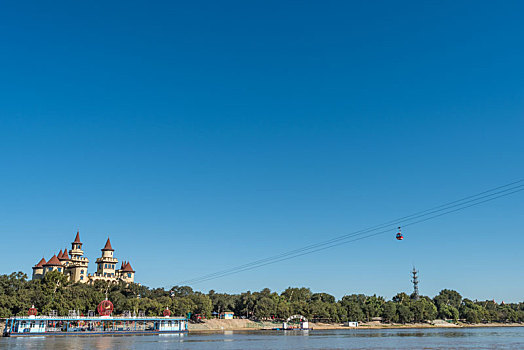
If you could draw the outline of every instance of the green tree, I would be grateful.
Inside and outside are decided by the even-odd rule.
[[[382,315],[383,321],[392,323],[397,322],[398,322],[397,308],[397,304],[395,302],[391,301],[387,301],[383,306],[383,310]]]
[[[429,298],[425,297],[421,297],[415,301],[411,301],[409,304],[410,309],[413,314],[413,320],[416,322],[420,322],[430,320],[434,320],[437,315],[437,308]]]
[[[405,303],[401,303],[397,305],[397,313],[399,322],[404,323],[406,323],[413,322],[414,318],[413,312],[411,310],[409,306]]]

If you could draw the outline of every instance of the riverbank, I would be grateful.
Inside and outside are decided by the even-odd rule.
[[[449,323],[443,320],[435,320],[427,323],[414,323],[406,324],[386,323],[376,322],[360,323],[358,328],[345,326],[341,323],[310,323],[310,328],[321,330],[360,329],[385,329],[438,328],[456,328],[479,327],[524,327],[524,323],[491,323],[469,324],[459,322],[457,323]],[[190,323],[188,327],[190,332],[209,332],[232,331],[240,331],[267,330],[281,327],[282,323],[277,323],[265,321],[259,322],[243,319],[225,320],[215,319],[211,319],[198,323]]]
[[[524,327],[524,323],[488,323],[470,324],[458,322],[459,323],[451,323],[441,320],[435,320],[428,323],[415,323],[407,324],[385,323],[376,322],[360,323],[358,328],[345,326],[341,323],[310,323],[311,328],[319,330],[338,330],[361,329],[404,329],[427,328],[468,328],[491,327]],[[226,320],[216,319],[212,319],[197,323],[191,323],[187,326],[191,333],[209,332],[213,333],[225,331],[240,331],[269,330],[281,327],[282,323],[277,323],[265,321],[259,322],[243,319]],[[2,333],[5,326],[5,320],[0,320],[0,333]]]

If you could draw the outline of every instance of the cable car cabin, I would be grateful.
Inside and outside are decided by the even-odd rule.
[[[396,239],[399,240],[403,240],[403,236],[401,232],[401,228],[399,226],[398,229],[399,230],[397,234],[396,235]]]

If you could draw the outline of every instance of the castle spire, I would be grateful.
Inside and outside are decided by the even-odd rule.
[[[114,250],[111,245],[111,243],[109,237],[108,238],[104,247],[102,250],[103,251],[105,250],[110,251],[114,251]]]
[[[74,242],[72,243],[81,243],[79,234],[79,230],[78,229]]]

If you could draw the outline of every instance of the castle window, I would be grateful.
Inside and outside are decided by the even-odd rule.
[[[84,276],[80,276],[80,280],[83,280],[84,278]]]
[[[107,268],[107,264],[105,264],[105,268]]]
[[[83,274],[84,274],[84,270],[81,270],[80,273]]]
[[[131,278],[131,273],[129,273],[127,274],[128,278]]]
[[[61,272],[61,268],[58,268],[58,271]]]

